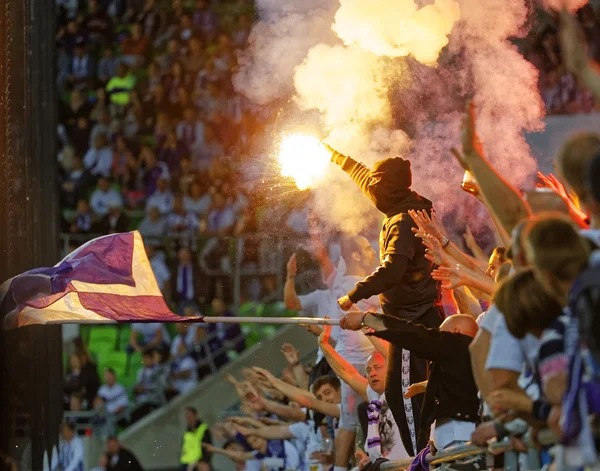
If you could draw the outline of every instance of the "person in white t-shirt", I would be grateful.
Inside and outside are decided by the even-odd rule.
[[[369,424],[366,437],[365,450],[368,456],[362,460],[358,467],[362,469],[367,469],[369,464],[381,459],[392,460],[398,460],[410,457],[401,440],[399,431],[385,398],[385,389],[387,362],[383,354],[376,350],[368,360],[366,367],[367,378],[363,376],[330,345],[331,326],[324,326],[323,331],[319,338],[319,344],[326,358],[339,378],[348,385],[368,403]],[[382,343],[381,351],[387,352],[386,343]]]
[[[129,401],[127,392],[123,385],[117,383],[116,372],[111,368],[106,368],[104,375],[104,383],[98,390],[97,396],[103,399],[106,410],[110,415],[116,415],[128,408],[129,404]]]
[[[250,436],[247,441],[253,451],[239,451],[229,447],[226,449],[222,448],[218,448],[208,444],[203,445],[206,452],[211,453],[224,455],[236,462],[255,462],[255,460],[260,461],[260,468],[264,471],[295,471],[300,469],[300,458],[297,450],[289,441],[283,440],[267,440],[262,438]]]
[[[308,420],[304,422],[297,422],[292,424],[269,426],[264,426],[257,428],[252,428],[240,426],[235,427],[238,432],[247,437],[253,436],[269,440],[290,440],[297,450],[300,457],[300,465],[298,469],[301,471],[321,471],[322,467],[319,461],[311,458],[314,453],[321,451],[322,434],[319,428],[315,426],[314,421]]]
[[[187,354],[187,350],[184,342],[179,342],[179,348],[177,357],[172,361],[169,381],[170,389],[178,394],[185,394],[193,389],[198,383],[198,378],[197,365],[191,356]]]
[[[333,318],[341,318],[344,313],[336,301],[352,289],[356,283],[364,279],[377,264],[376,254],[366,237],[358,236],[351,237],[347,236],[342,239],[341,251],[342,257],[337,268],[333,268],[327,278],[328,290],[317,290],[305,295],[297,296],[295,289],[295,276],[297,271],[295,255],[289,260],[287,268],[287,278],[284,289],[284,301],[289,309],[302,310],[318,317],[329,316]],[[336,467],[343,468],[350,458],[355,438],[355,431],[358,424],[358,415],[357,408],[361,400],[348,384],[342,382],[342,413],[339,424],[340,432],[336,438]],[[331,336],[336,342],[336,351],[358,371],[364,374],[364,366],[375,349],[362,332],[341,331],[337,326]],[[380,312],[380,306],[378,296],[373,297],[357,302],[357,307],[362,311]]]
[[[75,426],[68,422],[64,422],[61,426],[61,439],[59,445],[58,459],[59,463],[59,467],[55,469],[60,469],[63,471],[84,471],[85,467],[85,450],[83,441],[75,432]]]

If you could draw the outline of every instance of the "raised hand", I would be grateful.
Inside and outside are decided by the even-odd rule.
[[[444,266],[442,266],[432,271],[432,278],[438,281],[442,281],[442,288],[447,289],[454,289],[461,286],[465,285],[465,279],[463,276],[464,271],[460,264],[456,264],[455,268],[451,268]]]
[[[449,255],[443,249],[440,241],[436,238],[428,234],[427,234],[422,238],[422,242],[425,247],[425,258],[427,259],[439,267],[442,266],[449,266],[453,263],[454,259]]]
[[[270,386],[274,387],[277,381],[277,378],[270,372],[269,371],[262,368],[256,367],[251,368],[258,374],[258,376],[265,380]]]
[[[296,254],[294,253],[290,258],[288,262],[286,267],[287,271],[287,276],[290,277],[295,277],[297,273],[297,269]]]
[[[319,344],[326,345],[330,344],[329,343],[332,327],[331,325],[324,325],[321,333],[318,340],[319,340]],[[325,319],[329,319],[329,317],[325,315]]]
[[[409,210],[408,213],[411,217],[417,226],[417,228],[412,228],[413,233],[415,233],[416,237],[423,238],[428,234],[441,241],[444,237],[439,228],[436,220],[435,213],[433,213],[431,218],[427,212],[428,211],[421,210],[417,211],[413,210]]]
[[[299,353],[294,346],[288,343],[284,343],[281,348],[281,351],[286,359],[290,365],[296,365],[300,363]]]

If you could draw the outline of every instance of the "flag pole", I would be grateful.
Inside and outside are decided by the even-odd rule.
[[[340,319],[330,319],[303,317],[215,317],[201,316],[196,318],[190,318],[186,319],[186,322],[193,323],[215,323],[238,324],[246,323],[251,324],[275,324],[284,325],[288,324],[297,325],[340,325]]]

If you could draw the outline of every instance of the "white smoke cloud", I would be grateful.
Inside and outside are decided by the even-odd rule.
[[[282,0],[257,0],[259,20],[253,27],[249,39],[249,43],[238,59],[239,67],[232,80],[235,89],[257,104],[264,105],[279,98],[292,95],[294,70],[305,58],[310,48],[318,43],[334,43],[336,39],[331,30],[331,26],[336,3],[313,0],[304,1]]]
[[[299,104],[303,109],[316,109],[321,112],[327,125],[332,129],[350,123],[360,123],[365,124],[388,121],[390,111],[390,104],[387,95],[388,85],[384,77],[384,65],[381,59],[375,55],[359,48],[348,48],[340,45],[330,46],[319,44],[310,50],[305,60],[295,71],[294,82]]]
[[[425,5],[409,0],[340,0],[335,2],[284,0],[258,0],[260,20],[253,29],[249,46],[240,59],[240,67],[234,79],[235,88],[260,105],[285,96],[294,95],[295,105],[304,111],[317,111],[322,117],[321,134],[327,136],[327,142],[342,152],[368,164],[380,159],[399,155],[409,157],[412,164],[414,189],[433,200],[440,213],[454,213],[468,197],[460,188],[462,171],[450,153],[450,148],[459,144],[459,130],[462,113],[456,109],[451,97],[458,90],[462,96],[473,96],[477,107],[478,128],[487,154],[503,175],[517,185],[526,185],[536,166],[522,133],[541,129],[544,110],[537,86],[537,70],[522,57],[507,38],[523,36],[529,11],[525,0],[436,0]],[[313,190],[315,209],[321,217],[347,232],[356,232],[372,223],[377,214],[372,205],[351,183],[348,176],[332,166],[323,183]],[[399,100],[414,133],[412,140],[402,131],[392,129],[392,107],[398,107]],[[409,55],[418,61],[436,68],[429,74],[410,65]],[[430,106],[424,104],[429,94],[436,97]],[[394,93],[394,103],[390,102],[391,89]]]
[[[454,0],[436,0],[434,4],[427,5],[421,8],[412,0],[340,0],[340,7],[336,14],[333,29],[346,45],[356,45],[379,56],[396,57],[411,55],[421,63],[434,64],[437,60],[440,52],[448,42],[448,36],[455,22],[460,16],[458,5]]]

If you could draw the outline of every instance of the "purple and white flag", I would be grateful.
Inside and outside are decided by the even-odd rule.
[[[146,253],[140,233],[135,231],[104,236],[91,240],[71,253],[54,267],[33,269],[8,280],[0,286],[0,311],[2,326],[7,329],[36,324],[90,323],[94,324],[128,322],[179,322],[192,320],[174,314],[167,305],[158,286]]]

